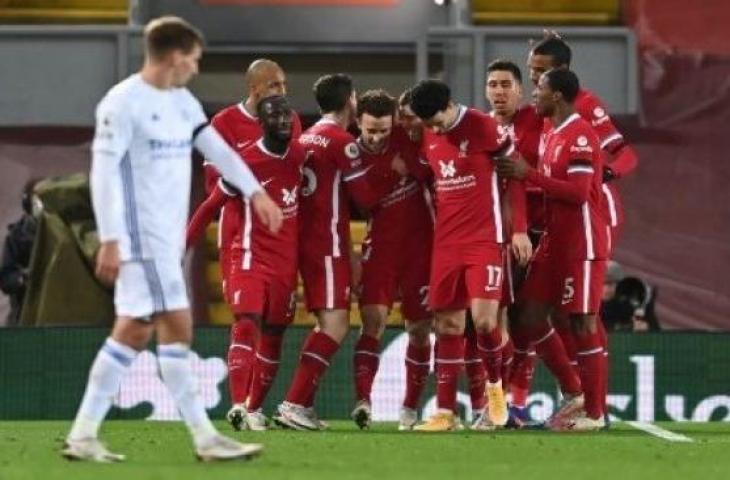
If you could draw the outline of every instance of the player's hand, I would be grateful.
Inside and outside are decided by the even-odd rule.
[[[511,241],[511,248],[514,256],[520,266],[526,266],[532,256],[532,244],[527,233],[513,233]]]
[[[497,172],[500,177],[518,179],[516,180],[521,180],[526,177],[530,167],[524,159],[519,153],[515,152],[510,157],[497,157],[495,161],[496,163],[496,168]]]
[[[253,208],[261,222],[273,233],[277,233],[281,228],[283,221],[283,213],[277,204],[271,199],[267,193],[262,190],[260,190],[251,197]]]
[[[401,158],[400,154],[396,154],[391,163],[391,169],[396,172],[402,177],[408,175],[408,169],[405,161]]]
[[[96,255],[95,275],[103,284],[113,286],[119,274],[120,264],[120,255],[117,241],[108,241],[102,243]]]

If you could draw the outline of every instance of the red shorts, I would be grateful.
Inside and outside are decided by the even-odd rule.
[[[299,263],[300,271],[304,285],[306,305],[309,311],[313,311],[325,309],[350,309],[350,265],[348,257],[338,257],[301,254]]]
[[[372,245],[365,249],[362,262],[362,292],[360,298],[360,305],[384,305],[390,308],[400,292],[402,314],[407,320],[416,321],[428,319],[432,317],[428,304],[431,246],[430,242],[425,241],[418,244],[414,243],[407,248],[401,249],[384,246],[382,248]]]
[[[452,247],[447,249],[434,246],[431,271],[429,294],[429,304],[432,310],[457,310],[466,309],[472,299],[483,299],[499,301],[502,297],[502,292],[504,277],[504,269],[502,247],[496,243],[483,246],[475,247]]]
[[[607,264],[606,260],[561,259],[538,252],[528,270],[526,278],[521,288],[519,296],[521,300],[532,300],[555,306],[558,311],[568,314],[587,314],[599,312]]]
[[[263,276],[250,273],[237,273],[230,276],[226,284],[226,297],[234,315],[247,314],[258,314],[269,323],[275,325],[288,325],[292,322],[296,301],[294,284]]]

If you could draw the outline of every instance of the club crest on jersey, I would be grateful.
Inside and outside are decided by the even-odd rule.
[[[455,176],[456,172],[456,168],[454,164],[454,160],[446,162],[440,160],[439,163],[442,178],[451,178]]]
[[[359,159],[360,155],[360,150],[356,143],[355,142],[351,142],[345,146],[344,152],[347,157],[351,160],[355,160]]]
[[[281,189],[282,195],[282,200],[286,206],[292,205],[296,203],[297,195],[297,188],[296,186],[290,190],[283,188]]]
[[[459,158],[464,158],[467,156],[467,152],[469,143],[469,141],[467,138],[460,143],[459,148]]]
[[[575,144],[570,147],[570,151],[576,153],[593,153],[593,148],[589,144],[587,137],[583,135],[581,135],[576,138]]]

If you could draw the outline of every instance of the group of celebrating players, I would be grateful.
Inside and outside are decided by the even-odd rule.
[[[196,456],[206,462],[258,456],[264,446],[242,443],[220,434],[208,416],[190,363],[193,325],[182,267],[192,174],[190,155],[197,148],[211,165],[206,174],[209,194],[187,226],[188,247],[217,215],[224,295],[234,314],[228,360],[232,407],[227,417],[235,429],[266,430],[262,405],[278,371],[284,331],[292,320],[298,272],[302,276],[307,308],[317,316],[317,325],[304,342],[291,386],[273,418],[281,426],[303,430],[326,429],[313,408],[318,384],[349,329],[350,294],[358,292],[363,324],[353,357],[357,402],[351,416],[362,429],[371,424],[370,392],[378,368],[380,340],[393,300],[401,300],[409,342],[404,360],[407,376],[399,429],[438,432],[461,428],[456,410],[457,382],[463,369],[468,376],[473,410],[480,412],[471,428],[489,430],[520,423],[536,358],[540,357],[560,385],[562,404],[545,425],[555,431],[606,428],[607,340],[598,313],[603,276],[623,219],[614,181],[633,170],[638,160],[597,99],[580,85],[570,67],[571,48],[553,33],[532,47],[527,64],[535,87],[533,105],[521,105],[522,83],[519,67],[502,59],[489,64],[485,92],[493,108],[489,115],[454,102],[445,82],[423,80],[396,99],[379,89],[356,96],[351,77],[341,74],[322,76],[313,87],[322,118],[305,132],[287,100],[284,71],[272,60],[255,60],[246,72],[248,99],[218,113],[210,126],[199,102],[185,87],[198,70],[204,42],[201,32],[180,17],[159,17],[144,29],[145,60],[141,69],[112,87],[97,106],[90,179],[99,243],[95,266],[96,277],[115,288],[115,324],[93,360],[83,397],[61,453],[68,459],[118,463],[126,457],[109,450],[99,438],[100,427],[131,366],[156,334],[159,371],[190,434]],[[351,202],[369,214],[369,226],[361,258],[352,255],[349,228]],[[419,424],[416,412],[428,375],[434,350],[438,412]],[[361,132],[356,140],[348,131],[355,119]]]
[[[210,221],[220,214],[219,243],[224,295],[234,314],[228,357],[231,408],[227,417],[235,429],[266,430],[268,421],[261,408],[279,367],[283,333],[292,320],[298,272],[303,280],[307,309],[316,315],[316,326],[304,342],[291,386],[273,418],[278,425],[301,430],[326,429],[313,408],[318,383],[349,330],[350,295],[357,293],[363,324],[354,350],[353,371],[357,402],[351,416],[361,429],[369,426],[372,417],[370,396],[379,361],[380,340],[393,302],[400,299],[409,341],[405,358],[406,384],[399,424],[401,430],[446,431],[461,428],[456,409],[457,383],[462,370],[468,375],[472,408],[479,413],[471,427],[480,431],[522,424],[535,357],[540,357],[560,385],[562,404],[545,425],[552,430],[597,430],[607,426],[608,349],[602,322],[597,317],[606,265],[622,224],[621,207],[614,181],[635,169],[637,160],[599,101],[570,70],[571,50],[564,40],[552,32],[530,49],[528,67],[534,88],[532,104],[522,104],[522,76],[517,64],[503,59],[492,62],[486,72],[486,95],[493,110],[488,114],[452,101],[449,86],[438,80],[421,81],[395,99],[383,90],[369,90],[358,96],[349,75],[324,75],[313,86],[322,118],[305,132],[287,100],[285,73],[274,61],[259,59],[246,72],[248,98],[217,113],[211,124],[236,151],[283,212],[283,227],[275,234],[253,214],[251,203],[210,166],[205,172],[208,196],[189,222],[187,244],[194,244]],[[438,412],[419,424],[417,407],[429,374],[434,350]],[[352,204],[368,216],[368,229],[360,258],[352,252],[349,229]],[[348,131],[355,121],[360,133],[357,139]]]

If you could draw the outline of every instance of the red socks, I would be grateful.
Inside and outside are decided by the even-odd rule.
[[[255,324],[251,319],[244,317],[240,317],[231,325],[230,340],[228,355],[229,387],[232,404],[244,403],[248,395],[252,372],[254,365],[256,338],[258,335],[258,330]]]
[[[479,354],[477,343],[476,333],[472,329],[467,329],[465,333],[465,351],[464,355],[465,371],[467,376],[472,410],[477,412],[483,409],[485,405],[485,390],[487,377],[487,373]]]
[[[303,346],[299,364],[295,372],[291,386],[286,397],[286,401],[302,406],[308,407],[312,406],[319,380],[329,366],[330,360],[339,347],[338,343],[323,332],[313,331],[306,339]]]
[[[513,344],[511,339],[507,337],[507,340],[502,347],[501,353],[502,367],[501,376],[503,384],[503,389],[507,390],[508,386],[510,382],[512,362],[513,362],[514,350]]]
[[[431,345],[419,347],[409,343],[407,347],[405,360],[406,374],[406,391],[403,403],[403,407],[414,409],[418,408],[418,403],[425,387],[430,368]]]
[[[490,383],[496,383],[501,379],[502,367],[502,336],[501,329],[497,326],[487,333],[477,333],[477,345],[479,353],[486,370],[488,379]]]
[[[247,407],[249,411],[255,411],[262,407],[264,401],[273,383],[279,368],[280,361],[281,347],[283,335],[269,335],[263,334],[260,339],[256,355],[256,359]]]
[[[530,335],[537,353],[559,383],[561,390],[564,394],[575,394],[582,391],[580,379],[570,364],[570,362],[560,338],[556,333],[554,329],[548,325],[543,325],[533,330]]]
[[[577,356],[580,378],[585,396],[585,409],[588,416],[595,419],[603,416],[604,410],[604,385],[603,374],[605,359],[603,348],[601,344],[601,339],[598,333],[588,333],[583,335],[575,335],[576,344],[578,349]]]
[[[439,335],[436,356],[437,398],[437,407],[441,410],[455,411],[456,407],[457,399],[458,378],[464,361],[464,340],[463,335]]]
[[[354,380],[357,400],[367,400],[369,403],[373,383],[379,364],[379,339],[368,335],[361,335],[355,347],[353,362],[354,366]]]

